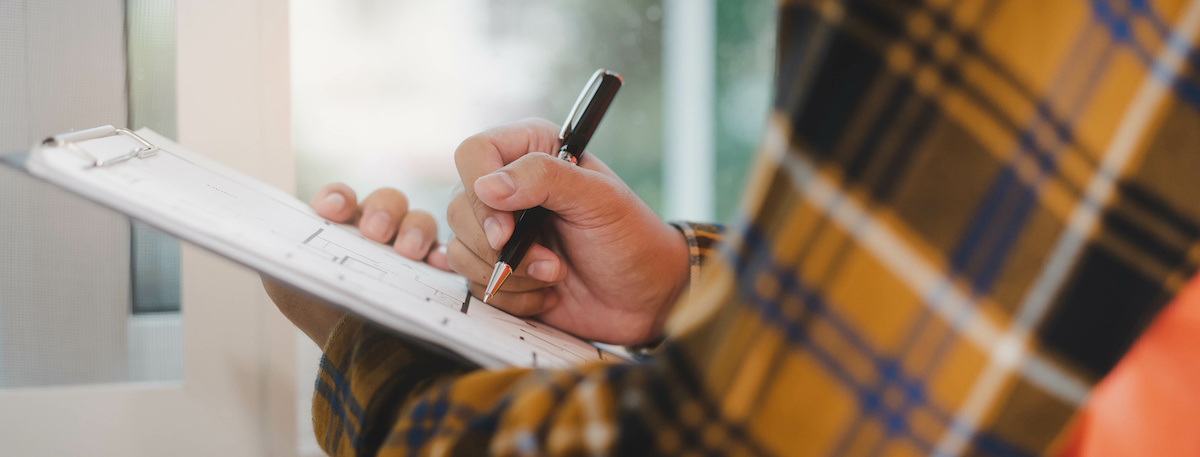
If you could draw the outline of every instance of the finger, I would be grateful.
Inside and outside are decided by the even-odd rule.
[[[437,237],[437,222],[431,214],[422,210],[413,210],[408,212],[401,222],[397,234],[397,239],[393,247],[397,253],[414,260],[422,260],[426,258]]]
[[[453,271],[448,264],[447,253],[447,245],[435,244],[435,246],[431,251],[426,259],[427,263],[441,270],[450,272]]]
[[[484,207],[484,210],[494,214],[481,220],[476,218],[477,211],[475,205],[481,205],[476,198],[473,204],[461,182],[452,195],[451,201],[447,208],[447,221],[452,231],[456,237],[467,240],[467,244],[473,248],[482,258],[487,250],[499,251],[508,238],[499,238],[504,230],[503,226],[512,218],[511,214],[491,210]]]
[[[310,205],[320,216],[332,221],[342,223],[353,223],[358,215],[357,197],[354,191],[343,183],[331,183],[322,187],[313,197],[310,201]]]
[[[565,219],[570,220],[580,217],[592,217],[604,212],[619,209],[614,203],[636,199],[629,188],[620,181],[597,170],[576,166],[545,154],[528,154],[497,171],[479,178],[472,187],[480,201],[491,208],[510,211],[538,206],[542,206],[557,213]],[[591,166],[602,167],[602,162]],[[591,162],[600,162],[598,158]]]
[[[459,195],[452,199],[447,211],[448,222],[454,232],[456,241],[462,244],[485,264],[494,265],[498,258],[498,251],[492,248],[487,241],[484,230],[474,218],[464,196]],[[566,275],[560,258],[545,246],[535,243],[530,248],[514,272],[514,276],[525,276],[546,282],[556,282]],[[491,275],[491,266],[487,266],[487,275]]]
[[[447,247],[447,262],[454,271],[462,275],[472,282],[487,283],[490,279],[495,263],[490,263],[476,256],[465,247],[458,239],[451,241]],[[513,273],[502,285],[501,290],[512,292],[522,292],[550,287],[552,282],[538,280],[525,275]]]
[[[530,247],[513,275],[520,277],[527,277],[550,284],[555,284],[566,278],[567,270],[558,255],[543,245],[535,242]]]
[[[379,242],[386,243],[390,242],[396,233],[398,225],[405,217],[408,211],[408,202],[403,193],[391,188],[382,188],[373,192],[359,205],[361,209],[361,216],[358,222],[358,226],[363,235],[369,239]]]
[[[464,141],[455,152],[455,161],[462,183],[473,183],[480,177],[491,173],[505,165],[531,152],[541,151],[545,152],[556,151],[558,146],[557,127],[551,122],[540,119],[530,119],[493,128],[471,137]],[[497,210],[481,203],[475,196],[471,185],[466,187],[466,195],[475,217],[484,231],[490,246],[494,249],[500,249],[508,239],[514,225],[513,217],[510,212]]]
[[[548,288],[524,292],[510,292],[502,290],[493,295],[487,303],[517,316],[528,316],[540,314],[552,308],[557,296]],[[476,297],[483,297],[485,285],[472,282],[469,286],[470,293]]]
[[[454,234],[455,239],[462,243],[477,256],[486,260],[490,260],[494,262],[498,255],[498,249],[493,247],[487,237],[485,228],[481,226],[481,222],[475,218],[475,213],[465,193],[457,193],[447,207],[447,222]]]

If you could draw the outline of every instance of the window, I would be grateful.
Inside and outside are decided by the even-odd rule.
[[[561,122],[583,83],[598,66],[620,73],[626,82],[588,149],[615,170],[651,207],[665,216],[667,201],[663,178],[664,120],[664,65],[664,4],[657,0],[629,0],[617,2],[508,0],[420,2],[344,2],[321,0],[292,4],[293,130],[299,197],[308,200],[325,182],[345,181],[361,194],[386,185],[407,192],[414,207],[429,209],[440,219],[458,178],[451,159],[459,141],[490,126],[534,115]],[[720,186],[713,205],[719,218],[731,217],[745,171],[766,117],[774,57],[774,3],[769,1],[723,0],[695,4],[715,9],[715,56],[713,110],[715,130],[704,141],[715,142],[715,177],[701,177]]]
[[[148,127],[169,138],[176,139],[174,4],[170,1],[130,0],[126,8],[127,83],[129,94],[128,126],[132,129]],[[131,309],[134,314],[162,312],[180,313],[180,256],[179,243],[176,239],[134,220],[131,225]]]
[[[714,185],[722,191],[715,195],[715,209],[718,220],[727,221],[735,218],[740,195],[752,156],[764,131],[770,107],[774,80],[776,19],[776,2],[757,0],[717,0],[717,8],[715,59],[716,72],[715,117],[715,156]]]

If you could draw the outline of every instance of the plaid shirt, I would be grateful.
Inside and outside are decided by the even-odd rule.
[[[1091,387],[1113,367],[1159,309],[1182,287],[1200,263],[1200,56],[1196,51],[1200,1],[929,1],[784,2],[780,9],[779,56],[774,111],[737,219],[711,260],[703,261],[715,234],[703,227],[688,232],[699,279],[668,321],[668,343],[647,362],[584,366],[568,371],[479,371],[455,365],[354,318],[344,319],[326,346],[313,406],[317,438],[331,454],[577,455],[698,454],[757,455],[1044,455],[1059,452]]]

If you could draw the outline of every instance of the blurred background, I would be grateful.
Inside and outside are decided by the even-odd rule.
[[[0,153],[20,152],[48,135],[106,124],[156,131],[307,200],[326,182],[345,181],[363,196],[381,186],[406,191],[415,207],[430,210],[445,228],[444,210],[457,179],[452,153],[461,140],[488,127],[533,116],[560,123],[591,73],[600,66],[623,75],[625,84],[588,149],[605,161],[663,218],[722,221],[736,217],[737,198],[767,115],[774,62],[775,2],[771,0],[635,0],[600,2],[577,0],[340,0],[104,0],[0,0]],[[308,409],[319,350],[275,312],[251,272],[12,170],[0,169],[0,439],[28,455],[321,455],[312,436]]]
[[[657,0],[589,1],[448,0],[435,2],[307,0],[291,4],[291,49],[294,146],[297,164],[297,195],[307,200],[324,182],[345,181],[362,194],[380,186],[395,186],[411,194],[417,206],[443,209],[457,177],[451,158],[461,140],[488,127],[529,117],[542,117],[560,124],[589,76],[599,67],[620,73],[626,82],[589,148],[619,174],[659,215],[724,219],[731,216],[745,171],[766,117],[774,58],[774,2],[767,0],[718,0],[714,2],[680,2],[673,10]],[[689,204],[699,210],[669,207],[668,190],[664,188],[665,148],[683,136],[707,151],[684,151],[687,161],[708,160],[709,175],[689,178],[722,189],[707,200]],[[706,123],[666,132],[665,110],[708,117]],[[709,79],[707,91],[679,94],[667,105],[672,79]],[[673,13],[685,16],[672,36],[663,27]],[[693,21],[711,19],[708,26]]]

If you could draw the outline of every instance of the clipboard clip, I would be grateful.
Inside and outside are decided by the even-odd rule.
[[[135,158],[140,159],[152,156],[158,153],[160,149],[132,131],[124,128],[118,128],[109,125],[52,136],[42,142],[42,146],[63,147],[83,156],[92,162],[89,168],[98,168],[118,164]],[[126,136],[138,142],[140,146],[123,155],[103,160],[97,158],[92,154],[77,145],[77,143],[117,135]]]

